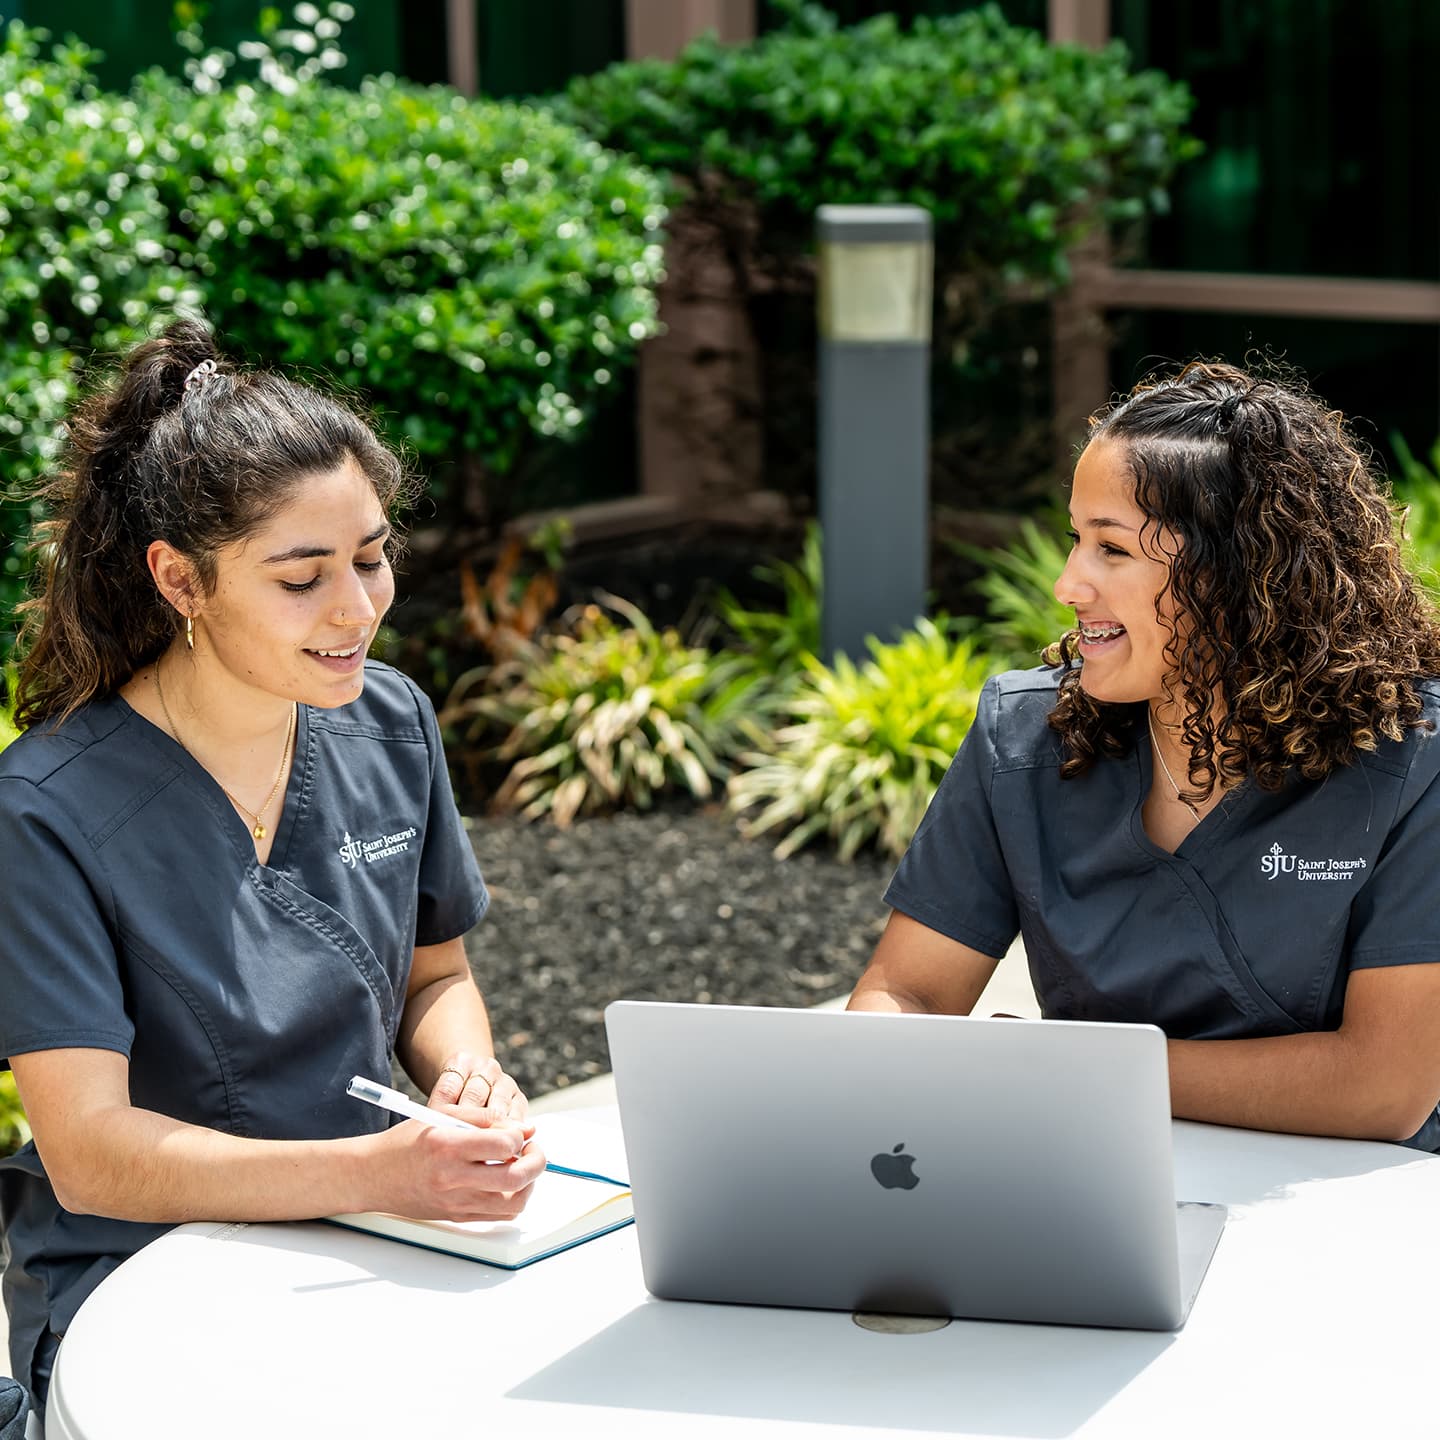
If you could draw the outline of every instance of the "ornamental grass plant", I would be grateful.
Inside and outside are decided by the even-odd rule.
[[[0,675],[4,683],[4,692],[0,699],[0,750],[4,749],[19,733],[15,726],[14,721],[16,669],[13,665],[6,665]]]
[[[8,1070],[0,1074],[0,1156],[12,1154],[31,1139],[31,1131],[16,1089],[13,1074]]]
[[[756,580],[769,584],[777,592],[778,608],[746,608],[730,591],[723,591],[715,598],[715,614],[728,636],[728,654],[733,658],[735,675],[749,683],[744,699],[751,727],[777,714],[802,675],[805,657],[821,651],[821,601],[823,578],[822,539],[819,524],[813,521],[807,528],[800,559],[757,566],[752,572]]]
[[[547,635],[510,664],[470,672],[458,681],[440,716],[442,725],[457,727],[467,742],[483,745],[497,730],[504,735],[492,755],[510,768],[493,801],[495,808],[533,818],[548,816],[563,827],[577,817],[623,808],[648,809],[667,788],[707,799],[729,773],[728,757],[742,744],[744,697],[750,685],[733,661],[686,644],[674,628],[656,629],[637,607],[608,594],[582,610],[571,631]]]
[[[1076,627],[1074,610],[1056,600],[1053,587],[1068,559],[1070,546],[1066,533],[1067,519],[1057,512],[1020,521],[1018,537],[1007,546],[991,549],[959,544],[956,549],[983,568],[973,588],[985,601],[985,616],[973,629],[974,642],[1004,666],[1027,669],[1041,663],[1043,652]]]
[[[1433,599],[1440,605],[1440,439],[1431,449],[1427,463],[1413,453],[1400,434],[1391,434],[1391,445],[1400,463],[1400,474],[1394,485],[1394,500],[1404,508],[1403,540],[1413,573]]]
[[[896,858],[904,851],[974,717],[982,687],[997,666],[970,638],[957,639],[931,620],[923,619],[892,645],[869,640],[870,658],[857,665],[842,655],[831,668],[812,656],[803,657],[803,676],[788,705],[789,722],[776,731],[765,746],[741,754],[742,769],[729,783],[729,799],[747,836],[780,833],[774,853],[782,859],[822,835],[834,843],[843,861],[871,843]]]

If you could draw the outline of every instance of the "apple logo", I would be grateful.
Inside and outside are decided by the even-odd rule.
[[[913,1171],[915,1156],[903,1153],[904,1141],[895,1146],[892,1152],[875,1154],[871,1161],[871,1170],[879,1184],[886,1189],[900,1188],[906,1190],[914,1189],[919,1184],[919,1177]]]

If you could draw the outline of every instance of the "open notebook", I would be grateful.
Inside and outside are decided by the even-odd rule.
[[[514,1221],[462,1222],[417,1219],[380,1212],[327,1216],[332,1223],[506,1269],[518,1269],[633,1222],[633,1206],[625,1169],[623,1146],[618,1134],[573,1115],[537,1117],[537,1138],[550,1162],[537,1184],[525,1209]]]

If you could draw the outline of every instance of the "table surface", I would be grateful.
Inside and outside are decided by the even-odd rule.
[[[1019,1437],[1434,1436],[1438,1425],[1430,1392],[1440,1297],[1440,1162],[1397,1146],[1256,1133],[1177,1122],[1175,1129],[1177,1195],[1230,1205],[1231,1216],[1186,1328],[1175,1334],[959,1321],[927,1334],[891,1335],[862,1329],[843,1313],[656,1301],[643,1288],[633,1226],[513,1274],[316,1223],[182,1226],[140,1252],[105,1281],[80,1311],[60,1350],[47,1421],[48,1440],[213,1440],[390,1434],[642,1437],[957,1435]]]

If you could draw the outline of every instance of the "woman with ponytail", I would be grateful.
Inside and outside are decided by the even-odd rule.
[[[1176,1116],[1252,1128],[1392,1140],[1440,1151],[1440,874],[1433,863],[1440,841],[1440,624],[1404,564],[1396,516],[1361,444],[1304,386],[1217,363],[1195,363],[1144,384],[1095,419],[1071,491],[1072,552],[1054,591],[1078,619],[1038,669],[991,680],[972,728],[889,887],[892,920],[850,1002],[853,1009],[968,1012],[1018,930],[1045,1018],[1155,1023],[1169,1035],[1171,1095]]]
[[[494,1058],[486,1010],[468,968],[462,937],[483,915],[488,898],[451,794],[433,710],[411,682],[365,656],[393,596],[394,510],[406,487],[401,462],[352,411],[307,386],[227,362],[202,324],[180,320],[130,354],[114,384],[89,398],[71,419],[42,545],[43,590],[29,606],[16,708],[24,733],[0,758],[0,1060],[12,1068],[36,1139],[0,1166],[12,1370],[43,1399],[57,1342],[81,1302],[110,1269],[168,1226],[191,1219],[283,1219],[376,1209],[449,1219],[513,1218],[543,1166],[519,1089]],[[430,1102],[465,1115],[470,1131],[399,1123],[345,1095],[352,1074],[388,1077],[392,1050]]]

